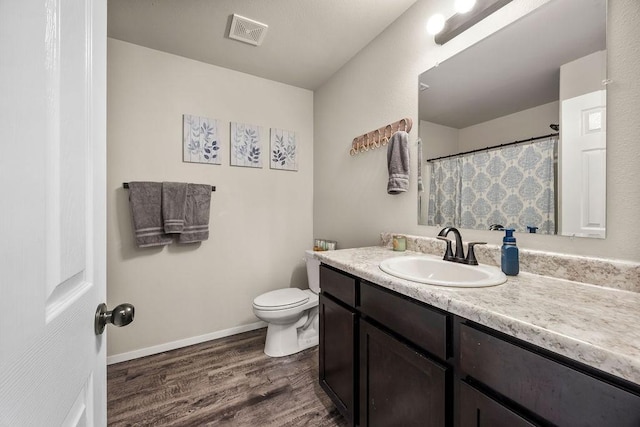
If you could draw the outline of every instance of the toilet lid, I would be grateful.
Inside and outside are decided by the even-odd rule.
[[[254,306],[266,310],[276,310],[296,307],[305,303],[310,299],[307,293],[297,288],[285,288],[268,292],[255,298],[253,302]]]

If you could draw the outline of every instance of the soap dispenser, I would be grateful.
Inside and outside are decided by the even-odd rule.
[[[504,230],[506,235],[503,239],[503,244],[501,248],[501,269],[506,275],[513,276],[517,275],[519,272],[519,252],[516,244],[516,240],[513,235],[514,229],[509,228]]]

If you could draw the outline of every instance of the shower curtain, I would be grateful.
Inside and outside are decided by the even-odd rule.
[[[537,233],[556,234],[555,213],[555,183],[554,160],[557,139],[553,137],[523,145],[515,145],[433,161],[430,186],[428,217],[428,225],[481,229],[487,229],[495,223],[522,232],[528,232],[527,227],[537,227]]]

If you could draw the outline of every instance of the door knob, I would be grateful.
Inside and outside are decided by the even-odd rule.
[[[95,316],[95,320],[94,327],[96,336],[102,334],[107,324],[109,323],[119,327],[125,326],[131,323],[134,319],[135,308],[132,304],[126,303],[121,304],[115,307],[112,311],[108,311],[106,303],[101,303],[97,308]]]

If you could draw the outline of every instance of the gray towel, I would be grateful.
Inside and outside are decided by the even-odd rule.
[[[417,173],[417,180],[418,192],[423,193],[424,191],[424,187],[422,174],[423,166],[424,168],[423,161],[423,152],[422,141],[419,137],[417,140],[418,149],[417,154],[418,160],[417,158],[418,163],[417,164],[418,168]]]
[[[184,230],[178,236],[178,243],[192,243],[207,240],[209,235],[209,227],[208,229],[211,196],[212,190],[211,185],[197,184],[193,184],[189,183],[187,187],[185,218]]]
[[[409,180],[410,162],[408,142],[408,133],[404,131],[397,131],[391,138],[388,145],[387,157],[389,178],[388,182],[387,191],[390,194],[397,194],[408,191],[409,185]]]
[[[164,233],[182,233],[184,225],[187,189],[187,183],[163,182],[162,185],[162,215],[164,223]]]
[[[129,182],[129,197],[132,213],[135,239],[138,247],[147,247],[165,245],[172,243],[171,238],[164,233],[162,214],[162,183],[156,182]]]

